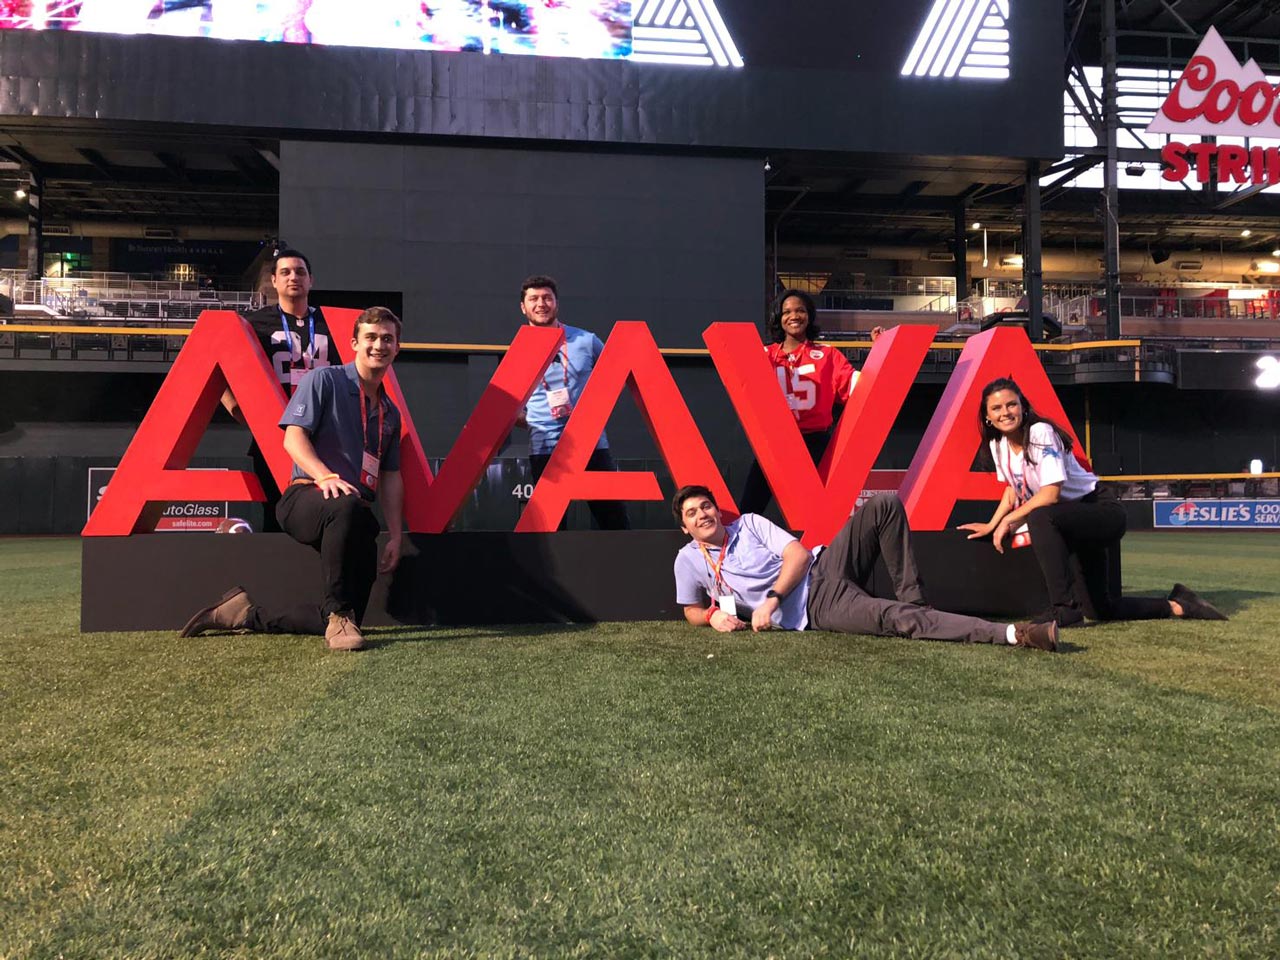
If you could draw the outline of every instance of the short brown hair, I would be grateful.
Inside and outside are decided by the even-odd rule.
[[[402,324],[400,319],[389,309],[381,306],[375,306],[365,309],[356,319],[353,327],[352,338],[359,339],[359,327],[364,324],[380,324],[385,323],[393,325],[395,329],[397,344],[401,339]]]

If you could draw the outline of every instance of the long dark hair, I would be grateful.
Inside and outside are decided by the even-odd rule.
[[[815,302],[807,292],[793,288],[784,290],[776,299],[766,327],[766,332],[769,342],[776,343],[784,342],[786,335],[781,326],[781,320],[783,305],[788,298],[795,297],[801,300],[809,316],[809,322],[804,334],[805,339],[815,341],[822,335],[817,319],[817,312]]]
[[[1069,433],[1053,420],[1042,416],[1036,412],[1016,382],[1007,376],[992,381],[983,388],[978,413],[978,423],[983,442],[980,457],[986,467],[994,469],[994,464],[990,450],[990,441],[1001,439],[1002,434],[986,418],[987,399],[993,393],[1006,390],[1017,394],[1022,410],[1021,432],[1025,458],[1028,463],[1037,463],[1028,440],[1030,427],[1034,424],[1043,422],[1050,425],[1059,438],[1066,452],[1073,450],[1073,441]]]

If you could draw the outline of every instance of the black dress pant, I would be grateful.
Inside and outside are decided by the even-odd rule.
[[[1038,508],[1026,517],[1032,549],[1041,568],[1054,614],[1060,619],[1065,613],[1069,622],[1084,613],[1084,599],[1075,595],[1072,556],[1077,559],[1094,613],[1099,620],[1164,619],[1173,615],[1165,599],[1115,596],[1111,594],[1107,572],[1106,549],[1119,543],[1126,530],[1127,523],[1123,507],[1108,488],[1100,487],[1079,500],[1064,501]]]
[[[922,585],[916,566],[905,511],[897,494],[880,494],[867,501],[819,556],[811,569],[807,610],[811,629],[881,636],[897,636],[924,639],[1000,643],[1006,642],[1006,627],[977,618],[935,610],[926,605]],[[883,556],[893,581],[897,600],[878,599],[869,592],[877,559]]]
[[[773,494],[758,459],[752,461],[741,497],[737,500],[740,513],[763,513],[773,498]],[[819,464],[826,450],[831,434],[830,430],[803,433],[801,435],[812,461],[815,465]]]
[[[325,597],[321,606],[302,605],[274,612],[257,606],[250,613],[250,628],[262,632],[277,633],[324,634],[330,613],[349,612],[357,622],[362,621],[377,573],[377,542],[380,526],[369,504],[355,494],[326,499],[315,484],[296,484],[287,488],[277,505],[277,516],[282,529],[296,540],[317,550],[320,555]]]
[[[625,530],[631,528],[625,505],[622,501],[608,500],[610,501],[588,501],[588,506],[598,528],[604,530]],[[587,469],[593,471],[615,471],[616,467],[607,447],[595,449],[587,462]],[[550,459],[551,454],[530,454],[530,468],[535,484],[540,479]],[[561,520],[560,529],[565,529],[565,520]]]

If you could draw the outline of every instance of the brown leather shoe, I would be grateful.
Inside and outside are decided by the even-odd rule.
[[[1057,648],[1058,625],[1055,620],[1043,623],[1032,623],[1024,622],[1015,624],[1015,641],[1017,646],[1043,650],[1047,652],[1055,652]]]
[[[365,645],[364,639],[360,630],[353,620],[349,611],[330,613],[325,635],[327,647],[331,650],[354,651],[363,649]]]
[[[244,588],[236,586],[225,593],[216,604],[198,611],[180,631],[179,636],[183,638],[197,636],[208,630],[230,631],[247,629],[250,613],[254,605]]]

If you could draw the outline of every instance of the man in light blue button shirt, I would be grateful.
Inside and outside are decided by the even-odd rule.
[[[530,430],[530,468],[535,483],[541,476],[595,365],[603,349],[601,339],[588,331],[560,323],[558,315],[558,293],[555,281],[546,275],[532,275],[522,283],[520,309],[529,324],[564,329],[563,345],[545,371],[526,404],[524,416],[518,423]],[[629,529],[630,525],[624,504],[619,501],[589,501],[588,505],[597,524],[602,529]],[[589,471],[610,471],[616,469],[608,448],[607,436],[602,433],[587,465]]]

